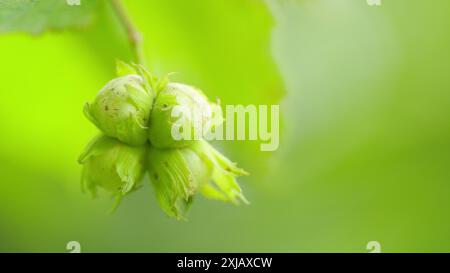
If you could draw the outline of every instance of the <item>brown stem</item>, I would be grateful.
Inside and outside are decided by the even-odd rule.
[[[121,23],[124,27],[127,33],[128,38],[133,54],[134,61],[137,63],[145,66],[145,60],[143,44],[143,38],[141,34],[132,22],[121,0],[111,0],[112,5]]]

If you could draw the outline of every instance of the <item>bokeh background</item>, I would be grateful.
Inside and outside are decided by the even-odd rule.
[[[94,2],[95,11],[82,29],[52,30],[33,35],[4,28],[0,43],[0,252],[66,252],[67,241],[79,241],[84,252],[366,252],[367,241],[379,241],[383,252],[450,252],[450,34],[450,2],[446,0],[383,0],[381,6],[369,6],[365,0],[178,0],[124,1],[129,14],[144,36],[148,67],[160,75],[170,72],[179,72],[173,78],[199,87],[211,97],[219,97],[223,104],[280,104],[282,113],[281,147],[274,153],[260,152],[258,143],[240,141],[214,144],[252,175],[239,180],[251,205],[238,206],[197,198],[187,221],[178,221],[167,217],[159,208],[149,183],[142,189],[126,198],[117,212],[111,216],[106,213],[112,202],[107,196],[94,200],[79,191],[80,168],[76,160],[83,147],[98,131],[83,117],[82,108],[114,74],[114,59],[130,60],[131,54],[124,31],[107,0]],[[94,0],[81,0],[82,6],[87,3]]]

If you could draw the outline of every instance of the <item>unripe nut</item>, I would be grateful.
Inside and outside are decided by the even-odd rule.
[[[153,102],[153,97],[150,90],[147,90],[143,80],[139,75],[126,75],[112,80],[105,85],[100,91],[92,104],[86,103],[84,110],[86,117],[100,129],[107,136],[116,138],[125,143],[136,146],[145,144],[147,139],[147,125]]]
[[[148,137],[152,145],[160,149],[175,148],[182,148],[191,145],[193,142],[202,138],[205,125],[209,124],[214,120],[222,121],[221,111],[219,119],[213,117],[213,110],[217,109],[218,105],[211,103],[205,95],[199,90],[188,85],[177,83],[169,83],[158,94],[155,101],[149,123]],[[178,130],[181,136],[178,140],[173,133]]]
[[[144,168],[146,151],[146,146],[138,147],[127,145],[115,139],[102,135],[93,139],[86,148],[79,158],[79,163],[83,165],[82,187],[90,191],[94,197],[97,192],[97,186],[111,193],[115,196],[120,197],[125,195],[138,187],[141,182],[145,172]]]

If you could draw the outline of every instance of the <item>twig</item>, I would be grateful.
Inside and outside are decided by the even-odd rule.
[[[126,11],[126,10],[121,0],[111,0],[112,5],[120,21],[124,27],[127,33],[128,39],[133,53],[134,61],[137,63],[145,66],[145,61],[143,43],[143,38],[137,28],[135,27]]]

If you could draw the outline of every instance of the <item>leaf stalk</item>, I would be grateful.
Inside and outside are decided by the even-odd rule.
[[[133,55],[134,60],[135,62],[144,66],[146,65],[145,58],[143,42],[144,42],[143,37],[137,28],[133,23],[124,6],[122,0],[111,0],[112,6],[120,21],[124,28],[125,28]]]

